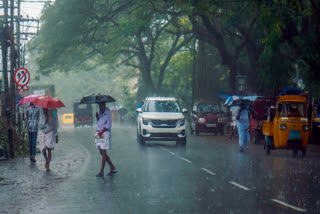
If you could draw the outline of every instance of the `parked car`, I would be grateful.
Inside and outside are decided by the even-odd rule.
[[[214,133],[215,135],[219,132],[222,135],[224,135],[224,128],[227,122],[228,118],[226,117],[226,113],[222,112],[218,104],[211,102],[201,102],[194,105],[191,113],[190,124],[190,128],[191,134],[195,133],[198,137],[201,132],[208,133]]]
[[[149,97],[145,99],[144,105],[140,108],[137,108],[136,110],[138,114],[137,119],[137,141],[143,144],[147,141],[158,140],[162,140],[175,141],[180,144],[185,145],[187,136],[186,135],[186,121],[184,113],[188,111],[185,109],[181,109],[181,108],[176,97]]]

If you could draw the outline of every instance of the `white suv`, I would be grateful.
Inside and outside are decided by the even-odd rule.
[[[184,114],[188,111],[185,109],[181,109],[179,104],[177,98],[171,97],[149,97],[145,99],[144,105],[140,108],[136,109],[138,114],[137,121],[137,141],[144,145],[146,140],[162,140],[175,141],[184,145],[186,144],[186,120]]]

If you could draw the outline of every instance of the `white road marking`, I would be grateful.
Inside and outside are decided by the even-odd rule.
[[[201,169],[209,174],[216,176],[215,175],[217,174],[205,168],[201,168]]]
[[[176,154],[162,147],[161,148],[166,151],[172,155],[174,155]]]
[[[242,189],[246,190],[250,190],[250,189],[244,186],[232,181],[230,181],[228,182]]]
[[[179,157],[180,159],[188,163],[192,164],[193,163],[189,160],[181,157]]]
[[[286,203],[278,200],[276,199],[271,199],[271,200],[284,206],[288,207],[297,211],[304,212],[308,211],[307,210],[296,207]]]

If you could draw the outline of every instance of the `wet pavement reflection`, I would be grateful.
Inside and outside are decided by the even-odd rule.
[[[53,159],[50,173],[45,171],[43,157],[37,153],[37,162],[32,165],[27,157],[0,162],[0,213],[142,213],[301,213],[320,213],[320,207],[320,148],[315,145],[310,145],[306,157],[292,158],[290,151],[273,151],[271,156],[266,156],[262,144],[250,144],[246,153],[240,153],[236,139],[230,140],[226,137],[207,134],[196,136],[189,135],[186,147],[177,145],[173,142],[149,142],[145,145],[141,145],[136,142],[136,128],[127,126],[123,127],[115,126],[112,131],[112,147],[108,152],[118,171],[114,176],[107,176],[108,165],[105,170],[105,177],[99,178],[95,177],[100,168],[100,156],[94,144],[94,129],[89,127],[74,129],[70,127],[60,129],[60,141],[53,153]]]

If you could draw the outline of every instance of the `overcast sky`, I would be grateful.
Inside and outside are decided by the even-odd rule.
[[[39,19],[41,15],[41,12],[45,3],[43,2],[47,1],[45,0],[41,2],[37,0],[27,0],[27,2],[25,2],[22,0],[21,3],[21,14],[24,18],[28,16],[30,18],[32,18]],[[50,2],[53,0],[47,0],[50,1]],[[35,2],[32,2],[33,1]]]

